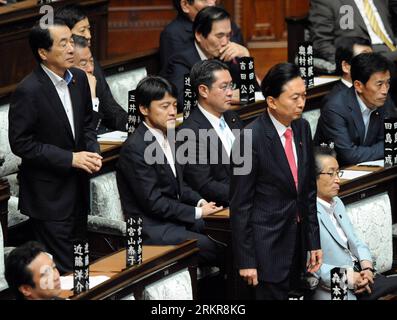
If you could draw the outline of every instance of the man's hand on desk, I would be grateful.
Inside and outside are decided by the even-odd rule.
[[[209,216],[207,215],[213,214],[223,209],[223,207],[221,206],[217,207],[215,203],[216,202],[210,202],[201,206],[202,212],[202,217]]]
[[[99,154],[90,152],[83,151],[79,152],[73,153],[72,167],[81,169],[91,174],[100,170],[102,166],[102,158]]]

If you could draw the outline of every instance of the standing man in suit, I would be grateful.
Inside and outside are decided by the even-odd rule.
[[[341,37],[360,37],[370,40],[372,46],[374,51],[381,53],[392,60],[397,60],[396,41],[396,36],[392,29],[388,4],[389,0],[337,0],[333,1],[323,0],[310,0],[309,23],[315,54],[324,59],[331,62],[335,62],[335,42]]]
[[[183,50],[177,52],[169,59],[168,66],[165,73],[162,75],[176,86],[178,95],[178,106],[183,106],[184,75],[189,73],[194,64],[199,61],[216,58],[225,62],[229,66],[232,77],[235,83],[239,80],[239,68],[235,58],[240,57],[246,57],[250,55],[248,49],[238,44],[229,42],[232,32],[230,16],[224,9],[217,7],[210,6],[201,10],[197,15],[193,23],[193,31],[195,40],[184,46]]]
[[[88,76],[92,88],[96,81],[95,91],[100,99],[98,106],[92,106],[98,110],[95,118],[101,122],[95,124],[98,126],[98,132],[104,132],[108,130],[115,130],[126,131],[126,128],[128,116],[127,112],[116,102],[107,83],[104,73],[99,63],[94,56],[93,63],[93,70],[92,75]],[[90,24],[87,15],[83,12],[79,6],[73,5],[68,5],[61,8],[55,12],[55,17],[64,21],[67,26],[71,29],[73,35],[84,37],[87,41],[89,48],[91,45],[91,38]],[[79,50],[77,54],[81,53]]]
[[[306,266],[308,271],[313,272],[318,270],[322,262],[322,252],[320,248],[319,229],[316,213],[316,188],[311,134],[308,122],[301,118],[306,98],[306,89],[297,66],[289,63],[282,63],[273,66],[262,81],[262,91],[268,106],[264,113],[244,129],[238,140],[234,144],[232,152],[232,167],[230,211],[234,253],[237,267],[241,276],[251,285],[256,286],[256,298],[268,300],[286,300],[291,289],[299,288],[301,275]],[[253,145],[250,151],[252,167],[249,173],[238,173],[239,164],[235,161],[246,143]],[[306,264],[307,250],[310,258]]]
[[[188,239],[197,239],[199,250],[199,265],[210,265],[215,263],[217,259],[217,245],[203,232],[204,224],[203,217],[220,210],[223,207],[216,207],[214,202],[207,202],[196,192],[191,189],[184,183],[181,169],[173,154],[173,149],[170,143],[168,133],[175,129],[176,115],[176,108],[175,89],[169,82],[162,78],[153,76],[149,76],[140,81],[136,89],[136,102],[144,120],[129,137],[121,149],[119,161],[117,165],[117,180],[123,211],[126,216],[142,216],[144,228],[143,229],[144,243],[159,245],[172,245],[180,243]]]
[[[193,90],[198,98],[198,105],[184,122],[181,129],[191,130],[195,135],[189,136],[185,143],[196,149],[196,156],[184,166],[184,178],[188,185],[198,192],[205,198],[211,199],[219,205],[229,206],[230,168],[230,155],[235,136],[232,130],[242,129],[243,125],[236,113],[230,110],[233,91],[233,82],[228,67],[218,60],[205,60],[196,63],[192,68],[190,76]],[[204,130],[208,135],[204,136]]]
[[[378,53],[361,53],[351,61],[351,74],[353,82],[353,87],[347,90],[343,90],[329,98],[321,110],[321,115],[319,119],[315,137],[316,145],[333,142],[337,153],[339,163],[344,166],[384,158],[384,135],[383,122],[385,117],[395,115],[395,107],[388,95],[390,84],[391,65],[388,59]]]
[[[343,267],[347,269],[348,287],[347,300],[374,300],[391,293],[396,293],[397,289],[397,277],[392,277],[388,278],[380,274],[376,274],[371,252],[366,244],[358,237],[350,220],[346,212],[344,204],[338,196],[340,181],[343,172],[339,168],[335,151],[327,146],[322,146],[315,149],[316,176],[317,178],[317,213],[320,229],[321,246],[324,253],[323,260],[324,262],[316,274],[320,279],[320,285],[314,293],[313,299],[318,300],[331,300],[331,280],[330,271],[336,267]]]
[[[86,72],[87,77],[89,82],[92,99],[92,104],[94,113],[94,120],[97,132],[104,131],[103,126],[110,129],[125,131],[127,123],[127,112],[118,105],[119,104],[114,105],[114,100],[110,90],[106,90],[103,82],[98,82],[94,74],[95,68],[94,60],[86,38],[77,35],[73,35],[74,47],[74,66]]]
[[[29,35],[30,46],[39,66],[19,84],[11,100],[9,114],[9,138],[12,152],[23,159],[18,174],[20,184],[19,207],[21,213],[29,216],[37,240],[44,244],[50,253],[54,255],[55,260],[61,272],[72,271],[73,260],[72,239],[85,236],[87,215],[89,208],[89,196],[88,175],[100,170],[102,163],[92,119],[91,91],[84,71],[72,68],[74,50],[71,31],[62,21],[55,19],[54,24],[44,29],[38,24],[33,27]]]
[[[177,11],[177,17],[167,25],[160,35],[160,45],[159,49],[160,55],[160,65],[163,74],[167,68],[168,61],[172,55],[185,49],[194,39],[193,26],[193,22],[197,14],[200,10],[209,6],[215,6],[217,1],[215,0],[173,0],[174,7]],[[232,32],[231,39],[231,43],[235,43],[240,45],[244,44],[240,28],[233,22],[231,22]]]

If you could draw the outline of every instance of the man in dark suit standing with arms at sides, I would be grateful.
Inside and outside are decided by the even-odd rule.
[[[176,18],[167,25],[160,35],[160,44],[159,49],[161,70],[165,71],[167,68],[168,61],[172,55],[184,50],[194,39],[193,26],[193,22],[198,12],[204,8],[211,6],[215,6],[217,1],[215,0],[173,0],[174,6],[178,13]],[[241,45],[245,44],[244,43],[240,28],[233,22],[231,22],[232,32],[231,39],[231,43],[235,43]]]
[[[205,198],[211,199],[219,205],[229,207],[230,169],[230,155],[233,143],[235,139],[232,129],[242,129],[243,125],[236,113],[230,110],[233,91],[233,82],[228,67],[223,63],[217,60],[205,60],[197,63],[193,66],[190,76],[193,90],[198,98],[198,106],[192,110],[191,114],[184,122],[181,129],[191,129],[195,134],[195,139],[188,138],[185,143],[194,147],[197,154],[184,167],[184,178],[188,185],[198,192]]]
[[[234,254],[240,275],[251,285],[256,286],[256,298],[262,300],[286,300],[290,290],[299,288],[301,275],[305,268],[310,272],[317,272],[322,262],[322,252],[320,248],[319,229],[316,208],[316,183],[310,126],[301,116],[305,105],[306,89],[298,68],[290,62],[274,65],[262,81],[262,88],[268,107],[260,117],[246,127],[234,144],[232,152],[232,168],[230,209]],[[252,141],[252,149],[244,156],[245,162],[252,159],[252,169],[239,172],[241,164],[236,161],[240,155],[240,150],[245,150],[244,144],[248,144]],[[309,258],[306,264],[307,252],[309,250]]]
[[[338,162],[343,166],[357,164],[361,162],[377,160],[384,157],[384,135],[383,122],[385,118],[395,115],[395,106],[388,96],[392,66],[388,59],[378,53],[362,53],[352,59],[351,66],[351,75],[353,82],[353,87],[339,92],[330,97],[322,108],[315,136],[316,145],[333,142],[338,156]]]
[[[11,100],[9,115],[9,138],[12,151],[22,159],[19,174],[20,191],[19,198],[19,208],[22,213],[29,216],[37,240],[45,245],[54,258],[61,272],[71,271],[73,264],[73,239],[83,237],[86,231],[86,221],[89,208],[88,175],[100,170],[102,163],[92,119],[92,111],[90,90],[86,75],[83,71],[72,68],[74,50],[71,31],[63,22],[55,19],[54,24],[47,26],[35,25],[30,32],[29,41],[34,57],[40,65],[19,84]]]
[[[175,129],[176,115],[176,109],[175,88],[166,80],[160,77],[150,76],[140,81],[136,90],[136,103],[144,119],[124,144],[121,150],[119,161],[117,165],[117,180],[123,211],[126,216],[143,216],[143,238],[144,244],[164,245],[174,245],[189,239],[196,239],[200,250],[198,260],[199,265],[215,265],[218,256],[217,245],[204,232],[204,222],[202,217],[220,210],[223,207],[216,207],[214,202],[209,203],[184,183],[182,172],[177,160],[173,155],[173,150],[167,134]]]

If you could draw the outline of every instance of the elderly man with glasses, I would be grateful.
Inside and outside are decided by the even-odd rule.
[[[338,196],[340,180],[344,172],[339,170],[339,165],[336,159],[336,152],[326,145],[322,145],[315,150],[315,159],[317,182],[317,213],[320,229],[321,248],[323,249],[323,263],[316,274],[320,279],[320,284],[313,296],[315,300],[331,300],[331,294],[330,290],[331,282],[330,271],[336,267],[342,267],[347,269],[348,285],[349,288],[347,296],[347,300],[374,300],[387,294],[397,292],[397,277],[388,278],[382,275],[376,274],[370,250],[366,244],[360,239],[357,236],[350,220],[346,212],[344,204]]]

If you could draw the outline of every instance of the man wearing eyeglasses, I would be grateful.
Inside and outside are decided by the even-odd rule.
[[[183,103],[184,76],[189,73],[195,63],[202,60],[213,59],[218,59],[226,63],[230,69],[231,74],[234,82],[238,81],[239,75],[239,69],[237,64],[235,58],[240,57],[247,57],[250,55],[248,49],[239,44],[230,42],[232,32],[230,15],[222,8],[212,6],[203,9],[197,14],[193,24],[193,29],[195,40],[188,44],[184,50],[176,53],[170,58],[167,69],[162,71],[162,75],[176,86],[178,93],[178,111],[181,111],[181,107]]]
[[[384,135],[383,122],[385,118],[395,115],[396,111],[393,103],[388,97],[392,67],[390,61],[378,53],[361,53],[352,59],[351,66],[351,75],[353,82],[353,87],[335,94],[327,100],[322,108],[314,140],[317,144],[334,142],[340,165],[346,166],[366,161],[378,160],[384,157]]]
[[[316,274],[320,279],[320,285],[316,290],[312,299],[321,300],[331,300],[331,294],[330,290],[331,282],[330,271],[336,267],[343,267],[347,269],[348,283],[349,289],[347,295],[347,300],[374,300],[389,293],[396,292],[397,288],[397,278],[387,278],[382,275],[375,275],[371,253],[367,245],[357,237],[351,222],[345,210],[344,204],[338,196],[340,181],[343,172],[339,170],[339,165],[337,160],[335,151],[327,146],[320,146],[315,151],[315,158],[317,182],[317,213],[320,229],[320,234],[321,246],[323,250],[323,263]]]
[[[232,131],[233,129],[237,135],[244,126],[236,113],[230,110],[233,91],[232,78],[226,65],[218,60],[206,60],[196,63],[193,67],[190,74],[192,86],[198,99],[198,107],[193,109],[191,114],[183,123],[181,130],[191,130],[194,135],[189,137],[185,143],[188,148],[196,151],[184,168],[184,179],[188,184],[205,198],[211,199],[219,205],[227,207],[229,203],[230,165],[230,154],[235,137]],[[207,136],[210,139],[208,143]]]

